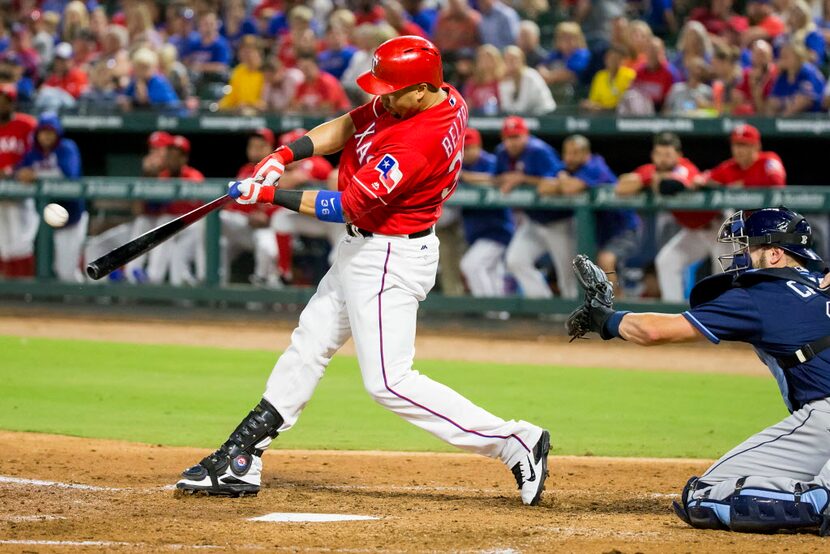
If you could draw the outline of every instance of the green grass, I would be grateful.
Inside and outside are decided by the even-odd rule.
[[[216,447],[259,399],[277,354],[266,351],[0,337],[0,428],[173,445]],[[551,429],[556,454],[675,457],[717,457],[743,439],[786,415],[773,379],[744,376],[451,362],[418,360],[417,369],[450,386],[499,416],[530,421]],[[283,448],[367,449],[453,451],[450,447],[374,404],[364,391],[355,358],[336,357],[296,427],[277,439]]]

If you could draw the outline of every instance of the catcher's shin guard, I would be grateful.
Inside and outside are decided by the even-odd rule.
[[[219,449],[182,473],[182,477],[176,486],[180,490],[193,493],[202,492],[212,495],[233,496],[256,495],[260,488],[261,471],[262,467],[261,455],[277,435],[283,419],[273,406],[263,398],[258,405],[248,414]]]
[[[828,505],[828,490],[822,487],[811,487],[803,492],[799,483],[793,493],[747,488],[737,492],[730,500],[730,529],[739,532],[773,532],[779,530],[791,530],[805,528],[817,528],[825,533],[827,526],[825,512]]]

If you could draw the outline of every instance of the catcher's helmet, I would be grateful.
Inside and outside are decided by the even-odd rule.
[[[379,46],[374,53],[371,70],[357,77],[357,84],[366,92],[373,95],[389,94],[407,87],[422,83],[427,83],[437,88],[443,84],[443,76],[441,54],[435,45],[422,37],[408,35],[390,39]]]
[[[740,271],[751,267],[748,250],[752,246],[761,246],[765,245],[776,246],[805,261],[821,261],[820,256],[813,250],[812,231],[810,225],[802,215],[785,207],[766,208],[755,211],[745,218],[745,211],[738,211],[725,221],[721,227],[718,237],[719,242],[733,244],[733,254],[718,257],[724,271]]]

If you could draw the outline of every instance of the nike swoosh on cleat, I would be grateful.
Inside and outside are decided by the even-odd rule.
[[[536,476],[535,471],[533,467],[533,463],[532,459],[528,456],[528,459],[530,471],[530,477],[526,480],[529,482],[533,482],[536,480]]]

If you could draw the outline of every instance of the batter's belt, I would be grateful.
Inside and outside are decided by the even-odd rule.
[[[350,224],[346,224],[347,235],[348,234],[353,237],[369,238],[375,235],[375,233],[360,228]],[[410,239],[414,239],[424,237],[434,233],[434,226],[431,226],[426,229],[406,235],[398,235],[400,236],[404,236]]]

